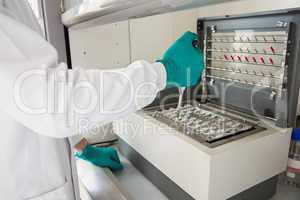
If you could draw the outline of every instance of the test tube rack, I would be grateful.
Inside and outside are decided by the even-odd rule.
[[[216,32],[213,27],[208,33],[205,44],[206,78],[207,76],[210,80],[210,84],[213,84],[215,79],[223,80],[235,83],[244,84],[257,87],[270,88],[279,95],[282,88],[284,70],[286,61],[288,40],[288,34],[284,31],[264,31],[242,30],[237,30],[230,32]]]

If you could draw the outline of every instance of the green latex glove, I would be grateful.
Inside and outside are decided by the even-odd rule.
[[[115,149],[108,147],[94,147],[90,145],[87,145],[83,151],[79,153],[75,153],[75,156],[79,158],[87,161],[97,166],[102,167],[108,168],[114,171],[122,170],[123,166],[120,161],[117,151]]]
[[[173,86],[182,87],[189,87],[193,86],[197,84],[202,74],[204,67],[203,54],[193,45],[193,41],[198,39],[198,35],[191,32],[186,32],[185,34],[175,41],[175,42],[165,53],[162,59],[157,61],[162,63],[165,66],[167,74],[167,86],[169,87]]]

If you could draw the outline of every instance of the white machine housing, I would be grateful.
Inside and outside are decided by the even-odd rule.
[[[284,171],[287,165],[287,159],[291,135],[291,129],[284,129],[271,127],[263,123],[259,124],[267,129],[261,132],[224,145],[213,148],[208,147],[156,120],[142,112],[132,115],[127,118],[114,123],[114,130],[122,140],[127,143],[164,174],[195,199],[200,200],[222,200],[227,199],[244,191]]]

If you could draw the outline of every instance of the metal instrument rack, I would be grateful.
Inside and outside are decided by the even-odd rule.
[[[206,49],[207,52],[206,55],[206,69],[208,69],[208,77],[212,79],[219,79],[261,87],[270,88],[278,92],[282,91],[280,86],[283,84],[283,74],[286,61],[288,34],[286,31],[260,32],[253,32],[253,30],[245,30],[233,32],[216,32],[214,25],[208,37],[206,46],[210,48]]]
[[[294,125],[299,91],[299,73],[300,63],[299,61],[300,13],[288,13],[284,14],[277,14],[257,16],[230,17],[215,19],[198,19],[198,31],[200,44],[200,48],[203,52],[205,59],[205,71],[202,76],[202,103],[208,102],[218,104],[261,117],[265,117],[269,119],[273,119],[278,127],[289,127]]]

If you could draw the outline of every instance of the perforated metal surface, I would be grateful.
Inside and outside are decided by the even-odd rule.
[[[237,119],[226,115],[221,113],[217,113],[210,110],[206,108],[193,105],[186,105],[179,108],[171,108],[166,110],[149,112],[151,116],[173,127],[186,134],[191,136],[201,138],[205,142],[211,143],[212,142],[221,140],[228,137],[242,133],[255,128],[255,125],[250,123],[245,120]]]

